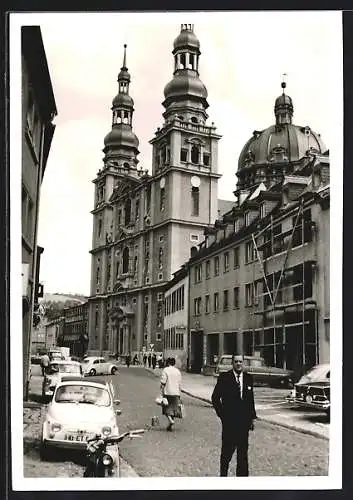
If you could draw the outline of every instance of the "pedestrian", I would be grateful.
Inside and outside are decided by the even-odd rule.
[[[157,358],[157,362],[158,366],[160,369],[163,368],[163,357],[162,353],[160,353]]]
[[[157,358],[156,353],[154,353],[153,352],[151,361],[153,370],[156,368]]]
[[[220,476],[227,476],[229,465],[236,448],[237,450],[237,457],[236,476],[248,476],[248,440],[249,430],[254,430],[254,426],[253,421],[257,418],[254,404],[253,385],[253,379],[251,375],[243,371],[243,356],[235,353],[232,357],[232,369],[219,375],[216,385],[212,394],[212,403],[218,416],[221,420],[222,424],[222,444],[220,460]]]
[[[131,363],[131,355],[129,352],[126,356],[126,363],[127,367],[129,367]]]
[[[40,364],[43,378],[45,376],[45,372],[49,365],[50,360],[48,355],[49,354],[45,353],[41,356],[41,360]]]
[[[151,368],[151,362],[152,360],[151,351],[148,355],[148,367]]]
[[[181,386],[182,379],[180,370],[175,367],[175,358],[168,358],[166,365],[162,372],[160,383],[161,393],[162,397],[167,399],[169,405],[163,405],[162,408],[163,414],[167,417],[168,421],[167,431],[172,431],[175,423],[174,418],[179,413]]]
[[[144,367],[146,367],[147,361],[147,356],[145,353],[143,356],[143,363]]]
[[[136,353],[133,359],[133,365],[138,365],[139,363],[138,356]]]

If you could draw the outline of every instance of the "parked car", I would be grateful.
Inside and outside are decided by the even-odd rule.
[[[329,414],[330,410],[330,364],[320,364],[313,367],[305,373],[295,385],[292,391],[286,399],[288,403],[302,406],[308,408],[314,408]]]
[[[263,358],[254,356],[244,356],[244,363],[243,361],[244,370],[252,375],[255,383],[267,384],[272,387],[293,387],[293,381],[294,373],[293,371],[280,368],[267,366]],[[217,378],[221,372],[229,371],[232,367],[232,355],[226,354],[221,356],[214,373]]]
[[[56,386],[52,400],[48,406],[42,429],[42,434],[40,450],[42,459],[49,459],[54,448],[86,449],[87,440],[99,434],[105,437],[119,434],[117,416],[122,412],[115,407],[120,401],[114,399],[113,387],[111,383],[102,379],[86,378],[75,376],[65,376]]]
[[[113,362],[109,361],[102,357],[85,357],[81,363],[83,369],[84,375],[92,375],[90,376],[105,374],[109,374],[113,375],[117,373],[118,369],[117,365]]]
[[[75,361],[67,360],[55,360],[51,361],[46,369],[45,374],[42,385],[42,394],[43,398],[50,397],[53,395],[56,385],[61,381],[62,377],[69,374],[74,375],[83,375],[83,370],[81,364]]]

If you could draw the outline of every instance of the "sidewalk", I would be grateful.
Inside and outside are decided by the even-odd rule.
[[[329,424],[323,425],[325,424],[319,425],[314,422],[311,422],[302,418],[296,413],[291,414],[285,413],[266,414],[261,412],[261,409],[257,409],[257,415],[259,420],[291,429],[302,433],[329,440]],[[193,374],[185,372],[182,372],[182,392],[188,395],[208,403],[211,404],[211,396],[216,382],[214,376],[206,376],[199,374]],[[146,370],[152,373],[157,377],[160,377],[162,370],[158,368],[154,369],[145,367]]]

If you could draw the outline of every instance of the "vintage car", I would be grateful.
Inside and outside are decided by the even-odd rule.
[[[57,385],[52,399],[48,407],[43,425],[40,451],[42,460],[49,459],[54,448],[85,449],[87,440],[98,434],[106,436],[119,434],[117,416],[122,412],[116,409],[116,405],[120,404],[120,400],[114,399],[113,385],[104,379],[86,378],[75,376],[65,376]]]
[[[330,364],[320,364],[314,366],[303,375],[295,385],[292,391],[286,399],[288,403],[309,408],[313,408],[325,412],[329,415],[330,409]]]
[[[260,357],[252,356],[246,356],[245,354],[243,365],[245,371],[253,376],[254,382],[256,384],[266,384],[272,387],[293,387],[293,382],[294,372],[286,369],[276,367],[266,366],[264,359]],[[217,378],[221,372],[229,371],[232,367],[232,355],[226,354],[221,356],[214,373]]]
[[[118,372],[118,368],[116,364],[110,361],[108,361],[102,357],[91,357],[89,356],[84,358],[81,362],[82,367],[84,375],[88,375],[92,376],[96,375],[109,374],[113,375]]]
[[[58,359],[51,361],[45,371],[45,374],[42,385],[42,396],[44,399],[53,395],[56,386],[61,380],[63,376],[70,375],[75,375],[82,376],[83,372],[81,364],[75,361]]]

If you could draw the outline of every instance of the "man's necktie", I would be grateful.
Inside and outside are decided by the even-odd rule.
[[[240,376],[238,373],[236,376],[236,380],[238,388],[239,394],[240,400],[241,398],[241,389],[240,380]]]

